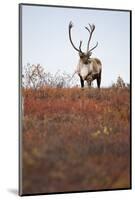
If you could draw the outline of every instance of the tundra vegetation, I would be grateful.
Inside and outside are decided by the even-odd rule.
[[[23,150],[22,154],[23,164],[23,193],[26,194],[75,191],[98,190],[111,189],[130,188],[130,89],[129,85],[125,84],[122,78],[118,77],[117,81],[111,87],[98,89],[96,88],[87,88],[83,89],[69,85],[71,77],[65,74],[60,76],[57,74],[54,76],[44,72],[43,68],[39,65],[29,66],[23,71],[22,85],[22,94],[24,98],[24,110],[22,120],[22,142]]]

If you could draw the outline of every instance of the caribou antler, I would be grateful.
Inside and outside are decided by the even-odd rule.
[[[90,52],[95,49],[98,45],[98,41],[95,46],[88,51],[89,52]]]
[[[93,24],[91,25],[90,23],[89,26],[91,28],[85,27],[85,28],[89,33],[90,34],[87,46],[87,53],[91,53],[89,52],[91,51],[97,47],[98,45],[98,41],[97,43],[94,47],[89,50],[89,47],[92,35],[95,29],[95,25]]]
[[[80,41],[79,49],[75,47],[75,45],[73,43],[71,36],[71,30],[73,26],[72,20],[71,22],[70,20],[69,27],[69,38],[72,45],[75,50],[82,53],[81,47],[82,45],[82,41]]]

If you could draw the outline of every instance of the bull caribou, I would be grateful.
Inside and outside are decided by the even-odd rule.
[[[83,52],[81,48],[82,46],[82,41],[80,41],[79,48],[77,48],[74,44],[72,40],[71,34],[71,30],[73,26],[73,24],[71,21],[69,24],[69,38],[72,45],[74,49],[78,52],[79,52],[79,61],[78,63],[76,72],[77,72],[80,78],[81,87],[83,88],[84,86],[84,81],[87,81],[89,88],[91,85],[92,81],[96,79],[97,81],[97,87],[100,88],[101,80],[101,76],[102,66],[101,61],[97,58],[91,58],[92,52],[98,45],[98,41],[95,46],[90,49],[90,43],[92,36],[93,33],[95,29],[95,25],[93,24],[89,24],[89,27],[85,27],[85,28],[89,33],[89,37],[87,45],[87,48],[86,52]]]

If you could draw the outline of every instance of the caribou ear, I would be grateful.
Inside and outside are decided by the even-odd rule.
[[[88,52],[89,58],[92,54],[92,52]]]
[[[79,57],[82,58],[84,57],[84,53],[83,52],[79,52]]]

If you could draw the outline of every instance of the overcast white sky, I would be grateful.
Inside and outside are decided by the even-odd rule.
[[[23,6],[22,19],[22,43],[23,41],[22,50],[22,56],[23,66],[28,63],[33,64],[40,64],[44,67],[46,71],[55,74],[58,70],[72,74],[73,74],[79,59],[78,54],[73,48],[69,40],[68,33],[68,26],[70,21],[73,21],[74,27],[72,30],[72,37],[75,44],[79,47],[79,41],[82,40],[83,42],[82,48],[85,52],[88,39],[88,33],[84,27],[88,25],[88,23],[95,24],[96,28],[93,34],[91,45],[92,47],[98,41],[99,45],[93,52],[92,57],[98,57],[102,62],[103,71],[102,72],[102,86],[110,86],[114,82],[115,82],[119,74],[123,78],[125,82],[129,83],[130,79],[130,13],[125,11],[110,11],[87,9],[61,8],[52,7],[30,6]]]

